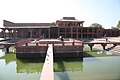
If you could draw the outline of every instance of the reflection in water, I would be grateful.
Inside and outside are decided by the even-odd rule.
[[[55,58],[54,68],[54,72],[63,72],[61,73],[65,75],[63,75],[56,73],[55,73],[60,79],[61,80],[69,80],[69,75],[68,77],[67,71],[73,71],[71,72],[78,71],[82,71],[83,67],[82,62],[82,60],[77,58],[78,59],[70,59],[72,60],[68,59],[70,60],[66,59],[58,59],[56,60]],[[43,62],[42,61],[38,59],[39,60],[33,60],[31,59],[27,60],[29,59],[26,59],[22,60],[17,60],[16,62],[17,66],[16,70],[17,68],[17,73],[25,73],[30,74],[28,73],[33,73],[37,72],[38,73],[42,71]]]
[[[55,72],[59,72],[72,71],[82,71],[83,67],[83,62],[82,64],[83,60],[84,59],[78,58],[73,58],[65,59],[67,58],[63,58],[61,59],[56,59],[54,63],[54,67],[55,65],[54,70]]]
[[[44,62],[39,59],[38,60],[28,59],[24,59],[22,60],[16,60],[16,65],[17,63],[16,70],[17,68],[17,73],[32,73],[37,72],[38,73],[42,71],[43,63]],[[57,63],[57,60],[54,64],[54,72],[66,72],[67,69],[67,71],[82,70],[83,67],[82,62],[76,61],[70,61],[67,63],[68,62],[65,63],[64,61],[60,61],[60,59]],[[76,64],[77,62],[77,66]]]
[[[17,60],[16,63],[17,67],[16,65],[17,73],[28,73],[26,74],[32,73],[36,73],[37,72],[38,73],[42,71],[43,62],[39,61],[38,63],[38,60],[34,60],[30,59],[26,60],[28,59],[25,59],[21,60]],[[30,62],[31,61],[33,62]]]
[[[77,71],[82,71],[83,69],[83,64],[82,63],[83,59],[76,58],[72,59],[74,58],[69,59],[71,58],[67,59],[64,58],[65,59],[61,58],[63,59],[57,60],[56,61],[54,64],[55,66],[54,71],[61,72],[62,72],[63,75],[62,75],[58,73],[55,74],[61,79],[59,80],[70,80],[67,72],[72,71],[72,72]]]
[[[58,74],[56,74],[56,75],[60,76],[58,77],[62,79],[60,80],[66,79],[64,80],[69,80],[69,78],[64,65],[63,61],[59,61],[61,62],[57,63],[58,68],[62,70],[62,71],[65,76],[62,76]]]
[[[4,59],[6,64],[7,64],[13,61],[16,61],[16,69],[17,73],[28,73],[26,74],[30,73],[34,73],[37,72],[38,73],[42,71],[42,69],[44,61],[43,61],[39,59],[16,59],[16,54],[4,54],[4,56],[0,57],[0,59]],[[55,60],[54,65],[54,72],[59,72],[74,71],[82,71],[83,67],[82,63],[82,59],[77,58],[73,59],[74,58],[68,59],[63,58],[61,59],[55,59],[54,62]]]
[[[12,61],[16,61],[16,54],[4,54],[4,55],[0,57],[0,59],[5,59],[5,63],[7,64],[11,62]]]
[[[95,50],[90,52],[85,52],[84,55],[83,59],[76,58],[72,58],[66,59],[67,58],[54,59],[54,72],[55,80],[119,80],[120,78],[120,64],[118,64],[120,60],[120,56],[113,56],[102,53],[101,54],[97,54],[97,50],[96,52]],[[42,60],[38,59],[20,59],[16,59],[16,54],[4,54],[4,56],[2,52],[2,54],[0,58],[0,80],[34,80],[39,80],[41,73],[42,67],[44,62]],[[7,78],[6,76],[7,73]]]

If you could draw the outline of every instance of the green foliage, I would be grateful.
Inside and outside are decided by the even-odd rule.
[[[54,26],[56,25],[56,22],[53,22],[49,25]]]
[[[102,25],[97,23],[94,23],[89,26],[91,27],[95,27],[102,28]]]
[[[111,29],[119,29],[116,27],[111,27]]]
[[[119,19],[117,26],[117,28],[120,28],[120,21]]]
[[[9,49],[9,52],[12,53],[16,53],[16,49],[15,46],[11,46]],[[7,53],[6,50],[6,48],[2,49],[3,52]]]

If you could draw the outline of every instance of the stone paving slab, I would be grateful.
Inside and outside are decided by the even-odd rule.
[[[47,53],[43,67],[40,78],[40,80],[54,80],[54,74],[53,70],[54,72],[53,67],[53,48],[52,44],[47,45],[49,46],[47,52]]]

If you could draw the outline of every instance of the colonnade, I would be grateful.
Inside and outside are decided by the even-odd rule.
[[[16,38],[18,36],[17,32],[18,34],[18,30],[16,29],[12,29],[2,28],[2,33],[3,31],[2,37],[5,38]]]
[[[50,38],[50,29],[43,29],[45,28],[41,29],[43,28],[39,29],[33,29],[35,28],[31,29],[23,29],[25,28],[17,29],[3,28],[1,28],[2,30],[1,36],[6,39],[7,38],[41,38],[42,35],[42,38]]]

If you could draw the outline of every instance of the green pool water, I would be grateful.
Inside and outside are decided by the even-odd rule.
[[[105,51],[103,54],[100,50],[99,52],[95,50],[93,51],[88,51],[84,53],[84,55],[83,59],[76,58],[66,59],[55,59],[54,62],[54,74],[55,80],[120,80],[120,56],[115,56],[107,53],[106,55]],[[6,53],[2,50],[0,50],[0,80],[39,80],[40,78],[41,72],[43,65],[44,62],[39,59],[16,59],[16,54],[4,54]]]

